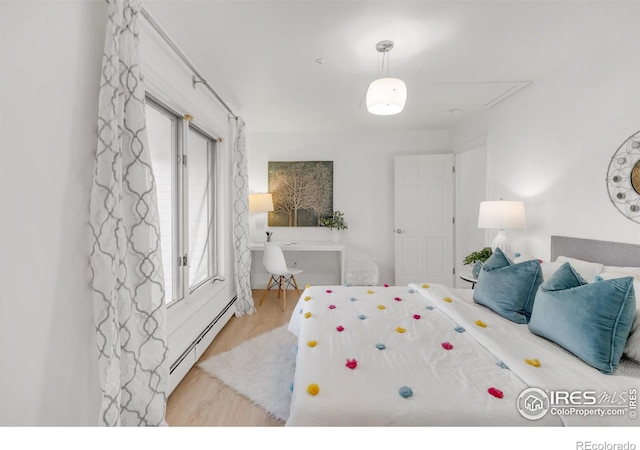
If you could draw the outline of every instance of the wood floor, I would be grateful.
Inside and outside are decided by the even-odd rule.
[[[265,411],[205,372],[198,368],[196,363],[171,394],[167,403],[166,420],[169,426],[177,427],[194,426],[283,426],[285,422],[268,415]],[[288,323],[290,317],[298,298],[296,290],[288,290],[286,310],[282,311],[282,298],[277,299],[277,291],[271,290],[261,306],[258,305],[264,290],[254,290],[253,295],[257,311],[253,314],[240,317],[232,317],[215,338],[212,343],[199,360],[202,361],[215,354],[229,350],[246,340]]]

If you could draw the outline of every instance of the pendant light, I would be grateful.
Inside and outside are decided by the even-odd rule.
[[[388,74],[389,70],[389,65],[387,53],[393,49],[394,45],[392,41],[385,40],[377,43],[376,48],[382,55],[382,61],[380,73],[383,73],[385,69],[385,58],[387,76],[373,81],[369,86],[366,97],[367,108],[370,113],[377,115],[391,115],[399,113],[402,111],[406,103],[407,91],[405,83],[401,80],[394,78],[390,78]]]

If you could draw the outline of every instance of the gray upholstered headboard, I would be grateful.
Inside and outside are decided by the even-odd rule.
[[[551,261],[555,261],[558,256],[565,256],[592,262],[597,262],[605,265],[614,266],[640,267],[640,245],[614,242],[559,236],[551,236]]]

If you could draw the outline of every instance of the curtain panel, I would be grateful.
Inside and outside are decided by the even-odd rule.
[[[241,118],[237,118],[233,148],[233,166],[234,170],[233,179],[233,224],[235,275],[235,282],[237,295],[236,306],[236,316],[251,314],[256,311],[252,295],[250,278],[251,264],[251,253],[249,245],[249,210],[248,177],[248,162],[244,122]]]
[[[101,393],[99,424],[106,426],[164,426],[169,373],[167,358],[168,351],[164,283],[163,276],[156,190],[145,124],[145,91],[140,74],[138,21],[141,5],[140,1],[110,0],[108,4],[108,17],[99,95],[98,138],[90,205],[90,225],[92,233],[90,264]]]

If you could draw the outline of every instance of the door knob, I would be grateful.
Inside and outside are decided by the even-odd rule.
[[[401,229],[397,229],[396,228],[395,233],[400,234],[404,233],[403,232],[403,230]]]

